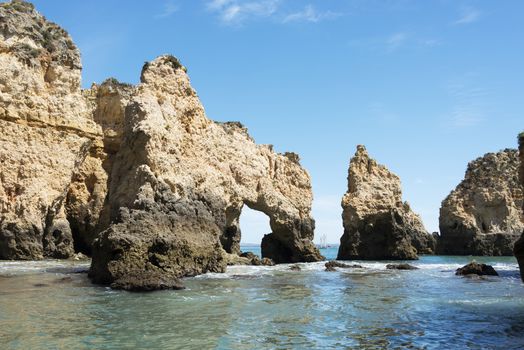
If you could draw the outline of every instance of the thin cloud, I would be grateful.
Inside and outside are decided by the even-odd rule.
[[[448,85],[448,90],[450,95],[454,101],[454,105],[451,112],[450,123],[453,128],[464,128],[473,127],[484,121],[486,107],[485,102],[489,96],[488,91],[472,84],[470,75],[466,77],[458,80],[456,80]]]
[[[342,14],[338,13],[329,11],[323,12],[318,12],[312,5],[308,5],[301,11],[297,12],[287,15],[283,20],[284,23],[293,22],[309,22],[316,23],[324,20],[328,20],[336,18]]]
[[[208,10],[217,13],[221,21],[225,24],[231,25],[234,24],[239,24],[249,18],[264,17],[269,17],[277,12],[280,0],[264,0],[252,1],[230,0],[211,0],[207,5]]]
[[[407,33],[403,32],[399,32],[390,36],[386,41],[386,46],[388,51],[391,52],[396,50],[402,46],[407,40],[409,36]]]
[[[164,4],[164,6],[163,11],[155,16],[155,18],[165,18],[169,17],[179,10],[179,7],[173,2],[175,1],[166,1]]]
[[[454,22],[454,24],[459,25],[464,25],[473,23],[479,20],[481,16],[481,12],[474,8],[469,7],[469,8],[464,9],[462,12],[462,16]]]

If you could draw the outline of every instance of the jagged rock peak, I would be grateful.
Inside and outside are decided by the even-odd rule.
[[[522,212],[523,192],[519,184],[518,174],[519,162],[519,152],[514,149],[506,149],[496,153],[488,153],[469,163],[463,180],[443,201],[441,207],[439,221],[441,236],[439,243],[439,251],[443,254],[478,255],[512,255],[513,244],[524,227],[524,216]]]
[[[338,255],[338,259],[417,259],[417,253],[433,253],[435,241],[426,231],[419,216],[412,212],[408,203],[402,201],[402,195],[400,178],[370,157],[364,145],[358,145],[355,155],[351,159],[348,174],[348,190],[342,199],[344,233],[341,239]]]

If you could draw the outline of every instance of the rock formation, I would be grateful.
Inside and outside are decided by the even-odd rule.
[[[91,275],[95,281],[103,283],[115,282],[127,276],[168,275],[174,278],[212,271],[219,272],[225,270],[226,262],[223,252],[234,253],[239,252],[238,221],[243,205],[268,214],[273,232],[265,236],[262,243],[262,255],[278,263],[320,260],[321,256],[312,243],[314,224],[310,214],[312,200],[310,178],[300,166],[297,155],[291,154],[280,155],[273,152],[271,146],[256,145],[240,123],[215,123],[207,118],[195,92],[191,87],[184,67],[173,56],[162,56],[144,66],[141,77],[141,83],[126,109],[123,142],[116,156],[109,191],[109,214],[113,224],[100,237],[94,246]]]
[[[63,205],[73,176],[79,170],[87,156],[92,145],[102,134],[100,126],[92,120],[89,107],[80,90],[81,67],[79,51],[65,31],[35,12],[31,4],[20,1],[0,4],[0,231],[0,259],[36,259],[46,257],[64,258],[73,254],[73,238]]]
[[[341,260],[358,259],[418,259],[417,254],[430,254],[434,251],[435,240],[425,229],[419,216],[412,212],[408,203],[402,201],[401,183],[399,177],[391,172],[384,166],[370,158],[364,146],[359,145],[355,154],[350,162],[348,180],[348,191],[342,199],[344,233],[341,239],[337,259]]]
[[[524,282],[524,230],[521,236],[515,243],[514,248],[514,254],[517,258],[521,274],[522,281]],[[519,180],[522,190],[524,190],[524,132],[521,132],[518,137],[519,147]],[[524,201],[523,203],[522,211],[524,212]]]
[[[462,276],[474,275],[483,276],[497,276],[499,275],[494,268],[490,265],[482,264],[473,261],[462,267],[457,269],[455,275]]]
[[[322,256],[313,244],[314,221],[311,216],[312,191],[309,174],[300,166],[298,155],[292,153],[276,154],[270,145],[256,145],[241,123],[217,123],[208,119],[183,67],[174,56],[162,56],[142,67],[141,84],[135,87],[110,79],[85,91],[80,90],[81,63],[78,50],[66,32],[37,13],[31,4],[16,0],[0,6],[0,259],[36,259],[45,257],[66,258],[79,251],[93,256],[91,276],[96,283],[113,283],[114,287],[127,289],[180,288],[175,278],[211,271],[224,271],[228,254],[240,254],[239,216],[244,205],[268,214],[272,231],[262,240],[262,255],[277,263],[321,260]]]
[[[450,194],[442,203],[439,220],[441,235],[438,246],[439,254],[464,255],[512,255],[513,245],[524,228],[524,216],[522,212],[523,198],[523,193],[518,180],[518,169],[519,163],[517,150],[507,149],[497,153],[489,153],[469,163],[464,179]]]

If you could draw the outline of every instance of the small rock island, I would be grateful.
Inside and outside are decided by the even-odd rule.
[[[400,178],[370,157],[364,145],[358,145],[355,155],[351,159],[348,173],[348,190],[342,199],[344,235],[341,237],[337,260],[363,259],[376,260],[392,259],[411,260],[418,259],[418,254],[430,254],[434,252],[435,244],[435,238],[426,231],[419,216],[412,211],[408,203],[402,201],[402,194]]]

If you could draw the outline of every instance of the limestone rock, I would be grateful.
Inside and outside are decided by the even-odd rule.
[[[508,149],[495,153],[489,153],[469,163],[464,179],[450,194],[442,203],[439,220],[441,235],[438,249],[440,254],[463,255],[512,255],[513,245],[524,228],[524,217],[522,209],[524,195],[518,180],[519,154],[517,150]]]
[[[481,264],[478,263],[474,261],[456,270],[456,275],[466,276],[469,275],[474,275],[483,276],[487,275],[494,276],[498,276],[498,274],[494,268],[491,265]]]
[[[344,233],[341,239],[337,260],[368,259],[374,260],[385,259],[417,259],[419,254],[428,254],[433,252],[435,243],[434,238],[425,229],[419,216],[412,212],[408,203],[402,201],[401,185],[399,177],[388,170],[385,166],[378,164],[375,160],[370,158],[364,146],[359,145],[355,154],[350,162],[348,180],[348,192],[344,195],[342,200]]]
[[[129,275],[160,275],[171,279],[212,271],[217,272],[224,271],[227,261],[225,253],[239,253],[238,221],[243,205],[263,212],[269,216],[272,233],[265,236],[262,245],[262,255],[279,263],[321,260],[321,256],[312,242],[314,225],[311,215],[312,192],[309,175],[300,165],[295,154],[277,154],[268,145],[256,145],[240,123],[216,123],[208,119],[183,67],[174,56],[161,56],[143,67],[141,82],[126,109],[122,144],[115,158],[108,196],[109,214],[112,224],[95,243],[90,275],[96,283],[112,283],[124,279]]]
[[[81,68],[79,51],[65,31],[36,12],[31,4],[21,1],[0,4],[0,259],[36,259],[44,257],[66,258],[74,254],[72,234],[63,206],[72,176],[81,166],[94,140],[101,135],[101,128],[92,120],[89,108],[81,92],[80,85]]]
[[[419,269],[415,266],[406,263],[402,263],[400,264],[388,264],[386,265],[386,269],[391,270],[415,270]]]
[[[122,139],[125,109],[135,88],[131,85],[119,83],[116,79],[108,79],[100,85],[95,84],[88,90],[84,91],[84,95],[92,109],[93,120],[101,126],[103,135],[95,139],[90,148],[87,157],[74,175],[68,190],[65,206],[66,215],[71,227],[74,243],[75,251],[80,251],[90,255],[93,242],[100,231],[108,227],[109,219],[104,207],[110,176],[112,171],[114,156],[119,150]]]
[[[521,274],[522,281],[524,282],[524,230],[521,236],[515,243],[514,248],[514,254],[517,259],[519,266]],[[521,132],[518,137],[519,145],[519,181],[521,186],[521,190],[524,190],[524,132]],[[524,212],[524,201],[523,203],[522,211]]]

